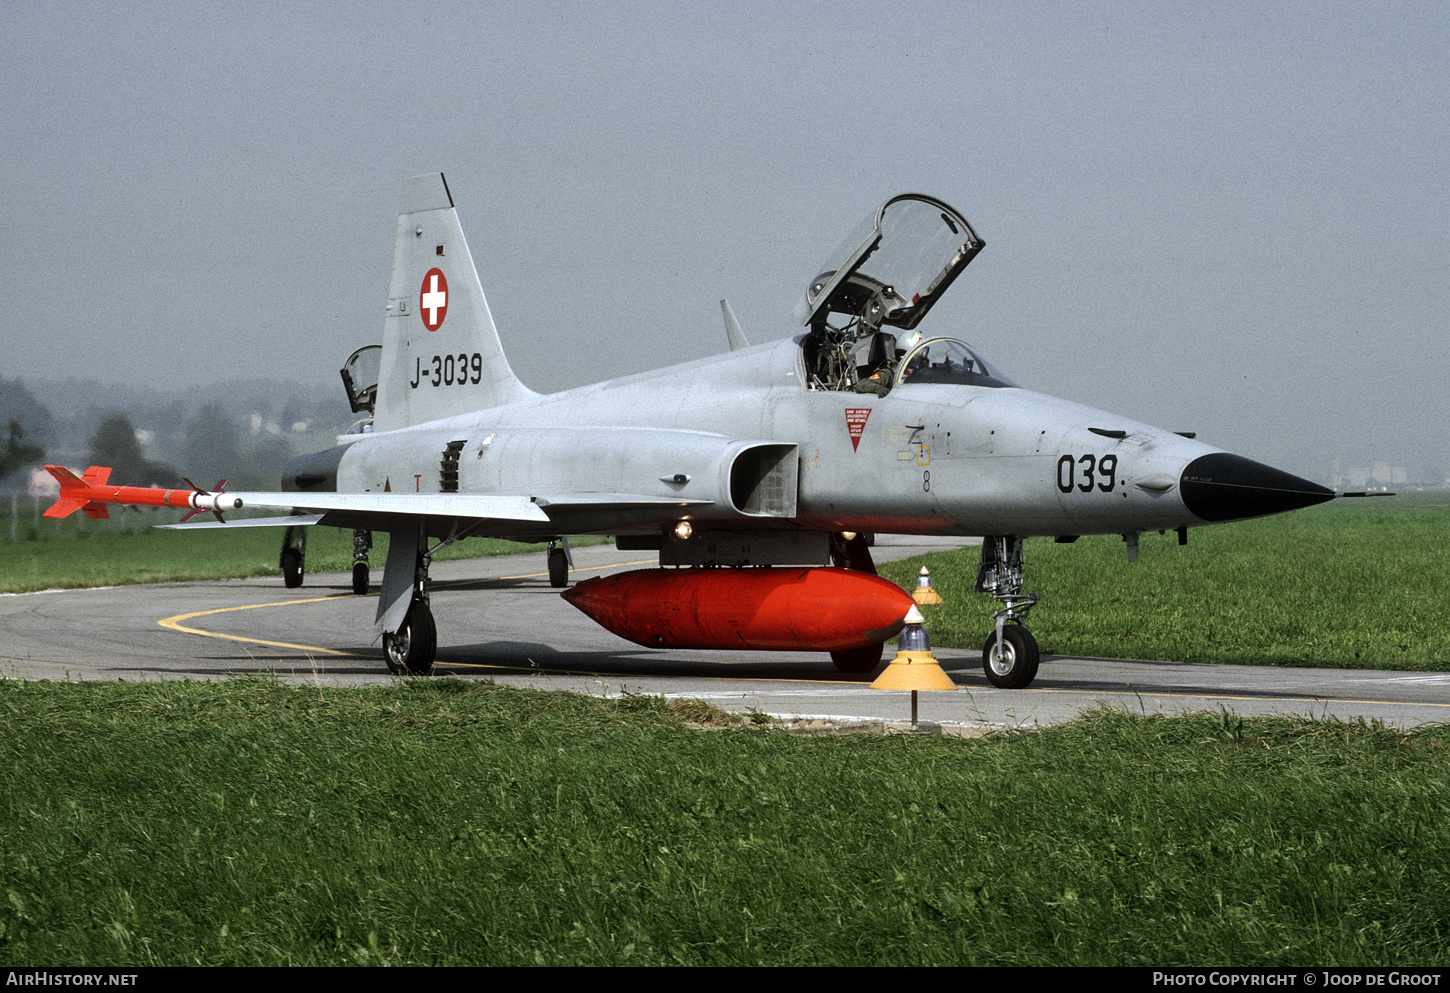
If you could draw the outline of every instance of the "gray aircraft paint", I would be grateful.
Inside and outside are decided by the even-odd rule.
[[[322,524],[388,531],[393,537],[377,619],[379,632],[396,632],[407,611],[421,539],[483,535],[542,541],[572,534],[661,534],[683,519],[711,531],[790,531],[1029,536],[1135,532],[1202,525],[1181,496],[1186,468],[1221,449],[1106,412],[1014,387],[903,381],[884,396],[809,388],[801,337],[749,347],[725,305],[729,353],[549,395],[539,395],[521,385],[508,363],[442,175],[412,177],[404,185],[386,313],[374,431],[342,438],[334,459],[336,492],[240,493],[246,504],[320,512]],[[795,545],[819,555],[818,542]]]

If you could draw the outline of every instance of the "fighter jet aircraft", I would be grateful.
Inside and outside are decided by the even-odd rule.
[[[55,517],[79,509],[102,517],[106,503],[148,502],[217,514],[239,506],[293,508],[286,517],[199,526],[320,525],[355,529],[362,589],[367,586],[366,548],[373,530],[389,533],[389,545],[375,624],[393,672],[431,673],[438,638],[429,605],[428,564],[439,547],[476,534],[550,544],[550,580],[565,586],[568,535],[610,535],[622,549],[657,550],[661,567],[581,583],[564,595],[606,628],[646,646],[827,650],[843,672],[871,671],[912,603],[902,590],[874,576],[868,536],[874,533],[984,536],[977,585],[1002,604],[983,651],[985,675],[998,687],[1026,687],[1038,671],[1038,647],[1025,622],[1037,598],[1023,591],[1022,550],[1025,537],[1121,533],[1132,559],[1142,531],[1189,528],[1291,510],[1332,498],[1332,490],[1173,432],[1022,388],[949,329],[919,330],[932,306],[985,246],[964,216],[939,199],[916,194],[897,195],[869,214],[807,282],[794,316],[801,333],[752,347],[723,300],[728,353],[546,396],[525,388],[509,366],[443,175],[410,178],[404,185],[381,345],[357,350],[342,371],[355,409],[371,411],[371,423],[327,450],[294,460],[275,493],[119,492],[96,466],[81,477],[65,471]],[[282,552],[288,585],[302,581],[302,547],[292,538]]]

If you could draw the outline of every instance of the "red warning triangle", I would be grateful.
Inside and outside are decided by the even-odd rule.
[[[872,412],[872,408],[845,408],[846,423],[853,447],[853,452],[857,450],[867,420]]]

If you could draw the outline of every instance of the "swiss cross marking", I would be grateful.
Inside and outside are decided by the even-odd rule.
[[[872,410],[871,408],[845,408],[846,423],[853,447],[853,452],[857,450],[866,423]]]
[[[430,332],[437,330],[445,320],[448,304],[448,290],[447,281],[441,269],[434,267],[425,276],[420,290],[419,309],[425,325]]]

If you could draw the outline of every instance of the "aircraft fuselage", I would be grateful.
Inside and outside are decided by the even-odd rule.
[[[444,492],[439,458],[455,445],[457,492],[618,493],[704,502],[680,505],[678,518],[729,527],[926,534],[1073,535],[1171,529],[1208,523],[1184,504],[1182,473],[1194,460],[1222,450],[1127,418],[1020,388],[933,383],[901,383],[888,396],[806,389],[798,341],[787,340],[386,433],[362,436],[341,455],[337,480],[338,491]],[[722,461],[740,438],[795,446],[799,475],[793,514],[741,515],[731,504]],[[481,532],[523,537],[562,533],[626,532],[646,525],[657,532],[660,507],[642,513],[594,507],[574,514],[567,506],[545,505],[551,525],[486,524]],[[447,389],[424,380],[415,389]]]

